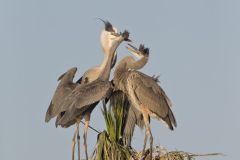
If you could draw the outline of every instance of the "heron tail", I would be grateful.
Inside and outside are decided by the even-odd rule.
[[[175,118],[172,111],[171,110],[170,108],[169,111],[168,115],[164,118],[163,119],[164,122],[167,123],[167,127],[168,126],[170,130],[174,130],[174,127],[177,127],[176,119]]]

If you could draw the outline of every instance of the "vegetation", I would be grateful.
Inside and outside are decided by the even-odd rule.
[[[127,147],[123,145],[123,134],[125,119],[126,114],[123,105],[124,107],[125,100],[124,96],[120,94],[115,99],[107,108],[104,102],[103,106],[102,113],[104,117],[106,126],[106,131],[101,132],[98,136],[96,146],[92,158],[95,160],[138,160],[142,159],[149,160],[149,154],[150,152],[148,148],[143,156],[141,152],[139,152],[134,150],[134,149]],[[208,156],[223,155],[219,153],[201,154],[194,154],[182,151],[172,151],[168,152],[166,149],[155,146],[153,149],[153,160],[194,160],[198,156]]]
[[[122,96],[118,97],[116,103],[114,103],[108,106],[108,108],[104,103],[103,106],[102,113],[104,117],[106,126],[106,131],[101,132],[98,136],[96,147],[95,151],[94,152],[93,159],[98,160],[123,160],[130,159],[131,157],[131,153],[128,148],[123,145],[123,141],[122,140],[123,136],[124,122],[124,108],[123,106],[124,100]]]

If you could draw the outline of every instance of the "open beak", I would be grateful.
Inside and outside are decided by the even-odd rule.
[[[129,46],[131,46],[126,48],[131,52],[134,52],[139,54],[139,50],[135,47],[132,45],[128,43]],[[131,47],[131,48],[130,49],[130,47]]]
[[[126,47],[134,56],[139,57],[140,56],[140,52],[137,48],[130,44],[127,44],[131,47]]]

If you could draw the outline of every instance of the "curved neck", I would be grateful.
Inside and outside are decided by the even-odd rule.
[[[124,38],[122,36],[118,37],[116,37],[112,36],[109,32],[103,31],[101,34],[100,41],[103,51],[105,54],[104,60],[102,64],[100,66],[100,74],[99,79],[106,80],[108,80],[110,75],[111,67],[113,60],[114,54],[117,48],[120,44],[120,43],[124,41]]]
[[[115,52],[117,48],[122,41],[118,41],[120,42],[117,42],[111,47],[107,50],[103,49],[103,50],[105,53],[104,60],[102,64],[100,66],[101,73],[100,74],[99,79],[104,80],[104,81],[109,79],[110,75],[110,71],[111,71],[112,64],[114,57]]]
[[[106,80],[108,80],[110,76],[111,67],[113,56],[114,55],[110,53],[108,54],[109,55],[105,54],[103,62],[100,66],[100,73],[99,78],[105,81]]]
[[[99,66],[100,72],[103,70],[106,65],[108,61],[109,57],[106,53],[104,53],[104,57],[103,61]]]
[[[144,67],[148,61],[148,57],[142,57],[142,58],[136,61],[137,60],[131,61],[133,62],[128,63],[127,68],[131,69],[138,70]]]
[[[148,61],[148,57],[144,57],[138,60],[134,60],[134,58],[130,56],[126,56],[128,57],[123,58],[119,63],[116,68],[114,74],[114,78],[118,78],[118,77],[123,74],[121,73],[128,71],[130,69],[138,70],[144,67]]]

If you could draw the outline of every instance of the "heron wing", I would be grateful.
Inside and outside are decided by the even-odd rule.
[[[45,120],[47,122],[52,118],[54,117],[63,111],[67,110],[68,109],[67,107],[61,108],[60,109],[60,104],[63,103],[64,98],[68,96],[68,94],[70,94],[76,86],[75,84],[65,84],[67,85],[62,85],[57,88],[51,101],[47,111],[46,113]]]
[[[124,143],[128,146],[132,145],[131,144],[132,138],[135,128],[136,124],[139,128],[143,129],[144,125],[143,117],[140,111],[135,108],[135,107],[130,104],[128,104],[129,106],[127,107],[129,107],[126,118],[124,130]]]
[[[161,94],[165,98],[167,102],[170,107],[172,106],[172,103],[168,96],[167,96],[165,92],[160,86],[158,82],[159,82],[158,76],[157,78],[156,78],[152,76],[152,77],[149,76],[143,73],[138,71],[133,71],[137,74],[142,77],[143,77],[142,80],[146,86],[151,87],[153,89],[154,93],[159,94]]]
[[[65,109],[67,108],[60,108],[60,104],[62,103],[64,98],[67,97],[68,94],[72,92],[72,91],[76,86],[76,84],[72,82],[74,76],[78,68],[74,67],[72,68],[71,68],[66,72],[59,77],[58,80],[60,80],[60,83],[59,83],[48,108],[47,113],[46,111],[45,122],[51,121],[49,120],[54,117],[63,111],[67,110]]]
[[[91,82],[91,83],[79,85],[67,96],[61,106],[61,108],[66,108],[64,107],[69,106],[69,108],[77,108],[79,109],[85,106],[90,105],[105,98],[106,97],[112,92],[111,83],[112,82],[107,81],[98,80]]]
[[[75,67],[70,68],[68,71],[67,71],[58,77],[60,78],[57,79],[59,82],[61,79],[61,83],[63,81],[64,84],[66,81],[72,81],[73,77],[74,77],[76,72],[77,72],[77,68]],[[68,77],[64,80],[62,80],[64,77]]]
[[[59,114],[61,112],[66,110],[68,108],[60,108],[60,105],[63,101],[65,97],[67,97],[68,94],[72,92],[72,91],[76,86],[77,85],[72,83],[70,84],[66,84],[58,86],[51,101],[47,111],[46,113],[45,120],[47,122],[52,118]]]
[[[76,121],[76,119],[80,119],[81,120],[84,116],[87,113],[91,113],[96,106],[99,102],[99,101],[96,102],[90,105],[85,106],[79,109],[75,108],[68,109],[65,113],[61,115],[59,114],[57,119],[56,120],[55,124],[56,126],[61,125],[61,127],[67,128],[74,124]]]
[[[166,96],[165,92],[163,90],[153,78],[146,75],[140,74],[139,75],[140,72],[133,71],[130,75],[127,82],[128,82],[128,87],[134,90],[135,95],[139,102],[149,110],[152,116],[156,116],[156,118],[161,119],[169,125],[167,126],[171,129],[173,128],[172,125],[176,126],[176,121],[174,116],[170,108],[170,103],[168,102],[169,100]]]

